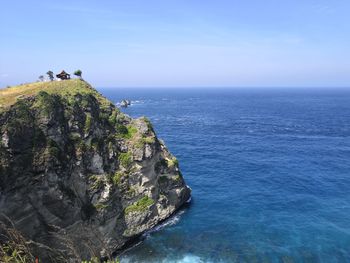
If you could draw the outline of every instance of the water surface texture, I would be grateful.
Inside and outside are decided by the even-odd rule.
[[[121,256],[122,262],[324,262],[350,262],[350,90],[330,90],[205,89],[99,89],[102,93],[115,103],[125,98],[133,100],[133,105],[123,111],[134,117],[145,115],[150,118],[158,135],[178,158],[184,177],[193,190],[192,205],[167,222],[167,226],[149,234],[142,243],[129,250]]]

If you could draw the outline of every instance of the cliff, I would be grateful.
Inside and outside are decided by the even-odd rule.
[[[179,169],[177,160],[168,150],[162,141],[158,139],[149,120],[145,118],[133,119],[119,111],[115,106],[83,80],[67,80],[24,85],[0,90],[0,210],[3,221],[11,221],[29,242],[33,255],[38,256],[45,262],[52,262],[60,257],[65,260],[77,261],[94,257],[107,257],[140,235],[171,215],[190,198],[190,190],[186,185]]]

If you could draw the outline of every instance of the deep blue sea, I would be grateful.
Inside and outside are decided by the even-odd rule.
[[[301,262],[350,262],[350,90],[282,89],[133,89],[98,89],[115,103],[125,98],[133,100],[132,107],[122,110],[133,117],[146,116],[151,120],[159,137],[163,139],[171,151],[179,160],[181,169],[187,183],[194,191],[191,205],[181,211],[156,231],[147,234],[144,241],[121,255],[122,262],[274,262],[282,263]]]

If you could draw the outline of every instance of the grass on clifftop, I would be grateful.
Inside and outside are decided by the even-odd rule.
[[[90,94],[96,97],[96,99],[100,102],[102,107],[107,107],[112,103],[105,98],[85,81],[78,79],[72,79],[70,80],[58,81],[42,82],[38,82],[27,84],[20,85],[2,89],[0,89],[0,112],[5,109],[16,103],[17,100],[23,98],[37,95],[40,91],[44,91],[50,94],[56,94],[65,97],[73,96],[77,94]]]

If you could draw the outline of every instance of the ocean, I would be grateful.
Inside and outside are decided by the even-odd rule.
[[[146,116],[151,120],[159,138],[163,139],[170,150],[179,160],[181,170],[187,183],[193,190],[192,202],[159,227],[145,235],[143,241],[123,253],[120,257],[122,263],[141,262],[272,262],[281,263],[304,262],[350,262],[350,89],[251,89],[208,88],[198,89],[149,89],[123,88],[113,89],[99,88],[104,95],[116,103],[125,98],[132,100],[132,106],[122,111],[133,117]]]

